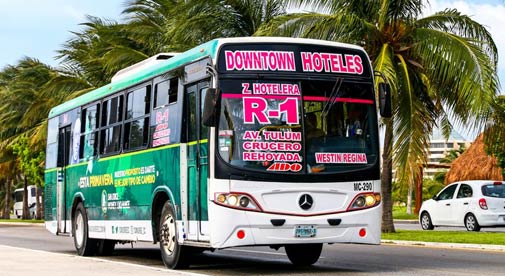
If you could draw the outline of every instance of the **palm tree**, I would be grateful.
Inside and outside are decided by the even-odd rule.
[[[84,26],[84,30],[80,32],[73,32],[74,36],[63,45],[63,49],[57,51],[62,64],[62,69],[67,75],[75,77],[87,83],[89,87],[99,87],[110,82],[111,77],[118,71],[123,68],[144,59],[148,57],[143,51],[143,47],[136,42],[129,38],[129,34],[124,25],[114,21],[101,19],[96,17],[88,16],[87,22],[80,24]]]
[[[12,189],[15,176],[14,162],[15,158],[12,155],[12,151],[4,149],[0,149],[0,171],[2,171],[2,175],[0,177],[0,182],[2,184],[3,192],[4,197],[0,199],[0,206],[4,206],[1,210],[2,215],[0,218],[9,219],[10,210],[11,202]]]
[[[205,1],[197,0],[184,1],[180,0],[132,0],[126,3],[127,8],[123,12],[127,19],[126,27],[136,41],[141,41],[150,46],[149,50],[166,51],[183,51],[215,38],[222,37],[251,36],[264,24],[277,16],[282,15],[286,12],[284,1],[278,0],[268,0],[264,1],[250,0],[209,0]]]
[[[45,93],[44,87],[59,74],[50,67],[35,59],[29,58],[24,58],[14,66],[9,66],[0,73],[0,94],[3,100],[0,106],[0,134],[1,140],[0,145],[1,165],[7,170],[3,170],[6,175],[6,190],[9,190],[7,185],[12,185],[12,180],[16,178],[23,179],[25,188],[28,184],[28,179],[39,186],[42,182],[42,174],[43,156],[45,149],[45,134],[47,126],[47,115],[55,99],[62,98],[54,94]],[[20,154],[20,149],[13,152],[14,148],[24,139],[23,154]],[[25,219],[29,215],[28,208],[25,200],[23,216]],[[33,164],[21,155],[27,156],[29,160],[32,155],[37,162]],[[37,210],[41,210],[39,201],[37,203]],[[30,141],[23,137],[30,137]],[[41,216],[39,211],[37,218]]]
[[[497,59],[497,50],[492,38],[485,27],[453,9],[445,10],[426,17],[421,17],[423,8],[427,1],[417,0],[378,1],[374,0],[289,0],[290,5],[297,7],[309,7],[319,12],[307,12],[290,14],[276,18],[258,32],[257,35],[276,34],[299,37],[307,37],[361,44],[369,54],[375,70],[382,72],[391,86],[394,109],[392,118],[383,121],[385,131],[382,173],[383,211],[382,232],[393,232],[391,188],[393,160],[401,183],[413,182],[426,162],[426,151],[433,126],[439,122],[444,133],[448,134],[452,128],[449,117],[454,118],[456,123],[478,127],[482,126],[488,114],[490,104],[497,93],[498,83],[496,71]]]
[[[484,135],[485,149],[487,154],[496,158],[498,167],[500,167],[502,171],[502,174],[505,174],[505,112],[505,96],[502,95],[497,98],[493,105],[493,114],[486,127]]]

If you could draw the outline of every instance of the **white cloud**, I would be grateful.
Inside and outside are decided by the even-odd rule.
[[[83,0],[0,0],[0,71],[6,64],[14,64],[20,59],[25,56],[33,57],[38,59],[45,63],[56,66],[58,62],[53,58],[56,54],[56,50],[61,49],[61,45],[71,36],[70,31],[77,31],[81,29],[79,24],[86,21],[85,16],[88,14],[100,17],[118,19],[121,11],[124,0]]]
[[[505,24],[505,1],[475,1],[477,2],[463,1],[431,0],[431,6],[426,8],[426,14],[432,14],[438,11],[448,8],[454,8],[463,14],[470,16],[472,19],[485,26],[491,34],[496,45],[497,45],[499,58],[498,68],[498,72],[502,86],[502,91],[505,91],[505,30],[504,32]]]

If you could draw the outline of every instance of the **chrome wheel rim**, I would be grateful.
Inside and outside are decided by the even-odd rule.
[[[75,233],[76,241],[78,248],[81,248],[83,244],[84,240],[84,220],[81,212],[78,212],[77,215],[75,223]]]
[[[163,218],[163,222],[161,227],[160,236],[160,242],[162,246],[162,249],[166,255],[172,255],[174,252],[176,245],[176,240],[175,229],[176,229],[174,217],[170,214],[168,214]]]
[[[421,220],[422,228],[424,229],[428,229],[430,224],[430,220],[428,216],[429,215],[423,214]]]
[[[468,215],[466,221],[467,229],[472,230],[476,229],[475,228],[475,219],[474,217],[470,215],[469,217]]]

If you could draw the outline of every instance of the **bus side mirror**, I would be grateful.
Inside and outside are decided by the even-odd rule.
[[[380,114],[382,117],[389,118],[392,116],[392,106],[391,99],[390,88],[389,84],[385,83],[380,83],[378,84],[379,92],[379,104]]]
[[[210,127],[214,126],[216,118],[217,113],[216,111],[217,109],[218,91],[216,88],[208,88],[206,91],[204,102],[203,112],[202,117],[202,121],[204,125]]]

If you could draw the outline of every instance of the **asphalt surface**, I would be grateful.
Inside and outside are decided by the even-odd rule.
[[[59,253],[44,251],[44,244],[38,247],[30,246],[34,249],[21,248],[17,247],[10,245],[0,245],[0,276],[23,275],[51,276],[64,275],[69,275],[70,270],[72,276],[107,275],[157,275],[163,273],[163,275],[208,275],[205,270],[196,271],[180,271],[168,270],[163,267],[158,258],[154,258],[155,265],[145,265],[145,260],[143,259],[136,263],[128,259],[120,260],[109,260],[102,258],[84,258],[76,256],[74,252],[66,253],[69,249],[68,245],[63,249],[58,249]],[[386,247],[382,249],[391,249],[394,247],[388,247],[389,244],[395,244],[407,246],[414,246],[412,250],[427,247],[452,249],[456,248],[475,249],[490,251],[505,252],[505,246],[480,245],[437,243],[394,241],[383,240]],[[245,266],[250,265],[251,256],[247,256],[248,263],[233,266],[232,264],[230,269],[226,264],[223,269],[213,269],[210,274],[213,275],[236,273],[236,275],[243,275],[238,272],[243,270]],[[344,259],[339,263],[351,266],[348,271],[345,269],[336,274],[354,275],[356,265],[350,265],[352,261]],[[446,273],[437,270],[431,271],[427,274],[424,268],[419,271],[419,275],[453,275],[452,269],[449,264],[450,269]],[[268,267],[268,262],[266,265],[268,269],[264,271],[259,269],[267,275],[272,271],[278,270],[279,262],[274,262],[272,268]],[[403,275],[402,270],[395,274],[389,267],[381,274],[399,275]],[[237,248],[232,250],[234,256],[238,256],[248,249]],[[31,238],[26,236],[26,232],[16,231],[14,236],[25,236],[25,240],[29,241]],[[324,273],[324,263],[331,260],[323,258],[318,265],[322,267]],[[289,263],[279,271],[289,274]],[[415,264],[410,264],[408,270],[410,275],[415,275],[415,269],[410,267]],[[26,224],[35,227],[43,227],[43,224]],[[306,275],[313,275],[314,269],[309,269]],[[238,261],[231,258],[227,254],[228,262]],[[50,236],[50,239],[60,239],[62,237]],[[447,256],[447,251],[440,251],[443,256]],[[399,224],[396,229],[401,229],[403,224]],[[265,262],[262,258],[261,266],[265,266]],[[222,253],[214,253],[218,258]],[[378,261],[379,264],[387,265],[382,261]],[[415,260],[423,258],[414,257]],[[150,253],[146,250],[144,254]],[[328,249],[326,253],[331,253]],[[441,270],[445,268],[445,263]],[[373,247],[375,250],[380,248]],[[468,251],[471,252],[480,252],[478,251]],[[19,265],[23,263],[28,265]],[[422,267],[424,263],[418,266]],[[457,274],[466,270],[455,273]],[[360,267],[359,263],[356,267]],[[296,273],[300,273],[297,269]]]

